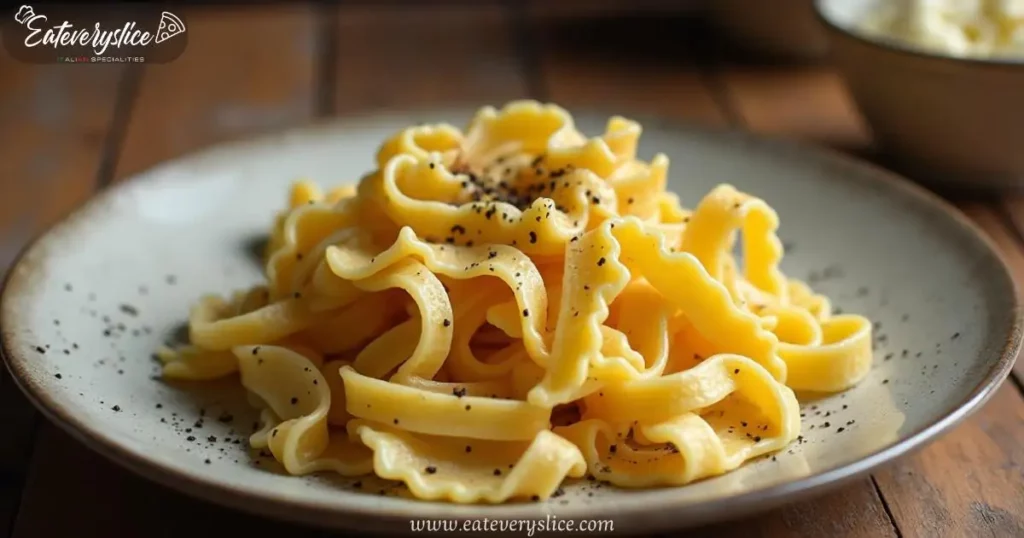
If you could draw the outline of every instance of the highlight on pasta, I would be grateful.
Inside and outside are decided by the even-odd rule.
[[[465,503],[548,499],[566,479],[589,477],[630,488],[681,485],[734,470],[753,458],[782,449],[799,436],[801,425],[795,390],[841,392],[865,377],[872,361],[870,320],[858,315],[834,315],[828,299],[779,271],[783,248],[775,233],[780,219],[764,201],[722,183],[687,209],[666,187],[670,159],[660,153],[647,162],[636,156],[640,124],[612,116],[603,135],[589,138],[577,130],[570,115],[559,106],[521,101],[480,109],[464,131],[445,123],[407,127],[381,143],[375,169],[357,182],[326,191],[310,180],[294,183],[288,207],[274,219],[266,254],[265,284],[226,296],[201,297],[189,313],[190,345],[160,351],[166,378],[205,380],[235,375],[261,412],[263,427],[249,438],[253,448],[268,449],[291,475],[328,471],[347,476],[373,475],[403,482],[414,497]],[[738,239],[743,263],[733,254]]]

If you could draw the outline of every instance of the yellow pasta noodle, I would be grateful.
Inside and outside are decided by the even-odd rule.
[[[464,131],[447,124],[409,126],[381,143],[374,168],[356,182],[327,189],[308,179],[294,183],[286,208],[273,218],[266,254],[266,284],[228,297],[200,297],[189,316],[189,345],[158,350],[166,378],[201,380],[236,375],[261,413],[262,427],[249,438],[253,447],[266,448],[292,475],[330,470],[347,476],[367,474],[404,482],[414,497],[464,503],[547,499],[566,480],[590,475],[625,488],[680,485],[731,471],[755,457],[784,448],[801,433],[796,391],[841,391],[865,377],[872,361],[870,320],[854,314],[832,316],[830,300],[780,272],[779,216],[763,200],[723,183],[687,209],[667,187],[670,159],[662,153],[645,162],[635,155],[642,126],[626,118],[612,117],[603,136],[585,137],[562,107],[518,100],[498,109],[482,107]]]

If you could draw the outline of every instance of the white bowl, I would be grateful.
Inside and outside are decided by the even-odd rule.
[[[858,28],[859,21],[883,0],[816,0],[815,6],[828,31],[832,59],[843,74],[852,95],[874,134],[877,144],[892,160],[893,166],[922,182],[973,188],[1024,187],[1024,60],[954,57],[915,48],[910,45],[865,33]]]

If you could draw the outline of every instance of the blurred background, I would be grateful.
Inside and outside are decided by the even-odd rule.
[[[524,97],[613,113],[653,116],[715,128],[741,129],[834,149],[902,170],[945,197],[974,220],[998,245],[1018,276],[1024,278],[1024,199],[1019,188],[1024,164],[1023,66],[996,62],[953,60],[869,42],[845,32],[847,8],[864,2],[837,0],[830,25],[817,16],[811,0],[717,0],[351,1],[340,3],[175,4],[173,11],[186,22],[188,43],[183,56],[168,64],[43,65],[23,63],[0,51],[0,274],[30,238],[92,195],[162,161],[216,143],[311,123],[398,109],[464,104],[475,107]],[[1009,382],[973,419],[922,452],[831,495],[742,522],[694,533],[703,536],[1024,536],[1024,526],[1013,514],[1024,513],[1024,398]],[[289,526],[243,516],[173,493],[123,471],[81,447],[32,412],[4,370],[0,384],[0,537],[80,536],[202,536],[230,531],[292,530]]]
[[[527,97],[611,111],[647,113],[716,126],[738,126],[806,138],[859,151],[868,145],[866,134],[835,73],[819,66],[824,54],[824,35],[808,0],[755,1],[649,0],[457,1],[415,0],[330,3],[273,3],[207,6],[189,2],[174,10],[186,21],[188,44],[182,57],[166,65],[28,65],[0,52],[0,129],[5,172],[0,177],[0,268],[7,266],[26,239],[88,196],[95,187],[110,184],[164,160],[219,141],[253,135],[320,120],[388,109],[465,103],[476,106]]]

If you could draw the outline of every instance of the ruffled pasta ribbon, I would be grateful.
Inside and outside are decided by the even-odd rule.
[[[677,485],[728,472],[754,457],[783,448],[800,434],[799,409],[793,390],[839,391],[864,378],[871,364],[871,323],[859,315],[832,316],[829,300],[778,270],[783,253],[776,214],[764,201],[722,184],[688,210],[666,188],[669,160],[659,153],[649,163],[635,158],[641,126],[622,117],[611,118],[602,137],[585,138],[562,108],[526,101],[480,110],[465,132],[446,124],[408,127],[381,144],[376,169],[352,185],[324,193],[309,180],[295,184],[288,209],[276,216],[267,250],[266,285],[228,299],[206,296],[191,310],[189,346],[160,350],[168,378],[211,379],[236,373],[262,412],[264,427],[250,439],[254,446],[267,447],[291,474],[330,470],[348,476],[370,473],[404,482],[415,497],[467,503],[548,498],[566,478],[590,474],[624,487]]]

